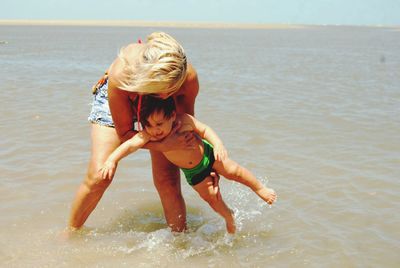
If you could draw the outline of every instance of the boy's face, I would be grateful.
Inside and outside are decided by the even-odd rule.
[[[147,119],[148,125],[145,126],[145,130],[154,138],[157,140],[160,140],[164,138],[168,135],[169,135],[172,129],[174,121],[175,121],[176,117],[176,113],[174,112],[172,116],[169,118],[165,118],[163,110],[158,112],[155,112],[150,115]]]

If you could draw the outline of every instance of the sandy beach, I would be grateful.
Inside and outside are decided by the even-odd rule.
[[[10,26],[14,25],[19,26],[86,26],[113,27],[153,27],[176,28],[186,28],[209,29],[300,29],[325,26],[334,26],[338,27],[342,26],[359,27],[377,27],[390,28],[394,31],[400,31],[400,26],[398,25],[389,26],[377,25],[323,25],[301,24],[275,24],[271,23],[267,24],[263,23],[232,23],[210,22],[179,21],[151,21],[129,20],[41,20],[19,19],[14,20],[0,19],[0,26]]]
[[[216,23],[208,22],[186,22],[150,21],[122,20],[0,20],[0,25],[31,25],[62,26],[99,26],[122,27],[158,27],[181,28],[199,28],[234,29],[298,29],[308,27],[304,25],[280,24],[271,24],[237,23],[224,23],[214,22]]]

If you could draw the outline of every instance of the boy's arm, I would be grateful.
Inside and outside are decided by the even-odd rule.
[[[130,154],[136,151],[141,148],[150,140],[150,136],[145,132],[138,132],[138,133],[128,140],[120,145],[108,158],[107,161],[110,161],[118,163],[121,159]]]
[[[186,115],[183,115],[183,120],[184,124],[186,122],[192,125],[193,129],[201,138],[206,140],[212,144],[214,148],[214,155],[216,160],[218,161],[222,161],[226,159],[227,157],[227,152],[223,144],[222,140],[221,140],[213,129],[207,125],[201,122],[192,116],[188,114],[184,114]]]
[[[132,153],[143,147],[150,139],[150,136],[145,132],[140,132],[125,142],[120,145],[107,159],[103,166],[100,170],[103,179],[112,179],[115,173],[118,162],[123,158],[131,153]]]

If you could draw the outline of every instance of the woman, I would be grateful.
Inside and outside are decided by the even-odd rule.
[[[86,177],[80,186],[72,205],[69,226],[73,230],[82,226],[98,203],[111,181],[103,180],[99,171],[106,159],[119,145],[137,133],[134,128],[134,123],[140,115],[136,115],[137,108],[132,104],[136,101],[140,106],[140,95],[151,94],[161,98],[174,97],[178,113],[188,113],[194,116],[194,103],[199,90],[198,78],[195,69],[187,62],[183,48],[176,40],[166,33],[159,32],[148,35],[146,43],[131,44],[121,50],[118,56],[109,68],[105,75],[94,88],[94,97],[92,109],[89,119],[92,124],[91,130],[92,147],[91,156]],[[145,148],[150,149],[152,164],[153,180],[159,194],[167,223],[172,231],[180,232],[186,230],[186,208],[181,192],[179,170],[164,157],[162,152],[178,148],[187,148],[193,146],[193,137],[191,133],[179,134],[175,131],[161,142],[151,142]],[[212,174],[217,184],[217,175]],[[218,189],[215,185],[216,195]]]

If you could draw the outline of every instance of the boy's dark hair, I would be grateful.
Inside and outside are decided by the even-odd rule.
[[[143,95],[142,100],[140,112],[140,119],[142,126],[147,126],[149,125],[148,120],[149,116],[155,112],[163,112],[166,119],[168,119],[172,117],[173,113],[176,109],[175,102],[173,98],[174,97],[168,97],[167,99],[163,99],[159,98],[149,95]],[[138,107],[137,102],[136,103],[136,107]]]

